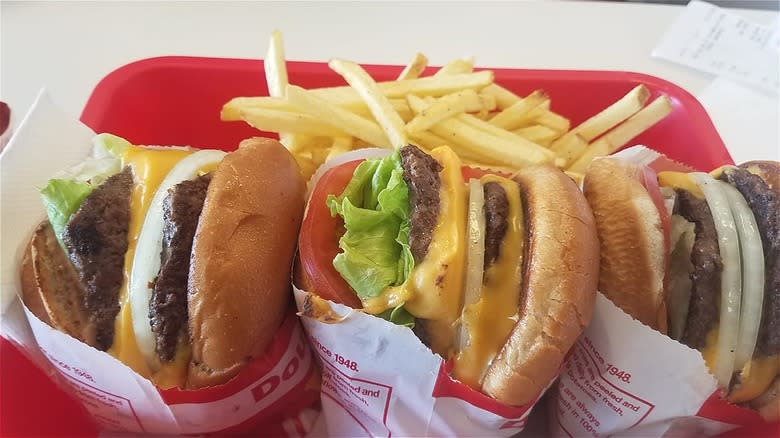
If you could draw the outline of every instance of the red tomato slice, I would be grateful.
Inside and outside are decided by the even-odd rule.
[[[656,172],[648,166],[642,166],[642,172],[640,176],[640,181],[652,199],[661,218],[662,229],[664,236],[665,264],[668,268],[671,248],[670,235],[670,218],[664,205],[663,198],[661,194]],[[668,269],[666,270],[664,278],[664,286],[667,287],[667,279]]]
[[[355,308],[362,308],[361,301],[347,283],[335,269],[332,263],[336,255],[341,251],[338,245],[339,238],[343,233],[343,220],[339,217],[332,217],[326,203],[327,197],[331,194],[339,195],[350,181],[355,170],[362,160],[355,160],[329,170],[323,174],[313,191],[309,203],[307,212],[302,223],[299,238],[299,248],[301,263],[315,293],[323,298]]]

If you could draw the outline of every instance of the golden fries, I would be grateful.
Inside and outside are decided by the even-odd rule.
[[[428,60],[426,56],[421,53],[417,53],[414,58],[402,71],[398,76],[397,80],[401,80],[412,79],[419,77],[428,65]]]
[[[299,107],[304,111],[318,118],[325,123],[334,127],[338,126],[343,132],[366,141],[371,144],[382,147],[392,147],[382,129],[374,122],[334,105],[299,87],[292,85],[287,86],[287,97],[291,103]]]
[[[302,134],[314,136],[341,136],[345,135],[344,131],[322,121],[316,117],[307,114],[274,110],[262,108],[248,108],[241,111],[241,117],[252,126],[263,131],[275,131],[280,132]]]
[[[475,107],[478,112],[481,108],[481,102],[478,95],[472,90],[469,89],[447,95],[439,99],[427,108],[420,112],[405,126],[408,133],[416,133],[427,130],[439,122],[446,119],[465,112],[471,107]]]
[[[553,153],[538,145],[534,145],[521,137],[511,134],[517,139],[511,139],[497,136],[487,130],[482,130],[460,120],[446,119],[436,124],[432,128],[433,133],[455,144],[460,145],[463,149],[480,157],[487,157],[490,162],[518,168],[528,164],[553,161]],[[407,98],[413,111],[418,114],[430,106],[424,100],[411,94]],[[479,119],[473,118],[476,124],[491,125]]]
[[[469,73],[473,72],[474,63],[473,59],[457,59],[452,61],[439,69],[433,76],[437,77],[458,74],[462,74]]]
[[[637,112],[622,123],[586,147],[580,156],[568,167],[569,171],[584,173],[588,165],[594,158],[608,155],[615,152],[625,145],[632,139],[662,119],[672,111],[671,103],[667,96],[661,96]]]
[[[281,34],[275,31],[271,36],[264,64],[269,96],[235,97],[223,105],[220,117],[228,122],[242,120],[261,130],[278,133],[282,142],[296,157],[307,178],[325,161],[353,149],[372,146],[399,148],[411,142],[428,151],[447,144],[469,165],[504,169],[510,173],[520,167],[534,163],[551,163],[563,169],[577,181],[593,158],[615,152],[672,111],[670,100],[663,95],[647,104],[650,94],[645,86],[639,85],[600,112],[573,128],[567,117],[554,111],[550,96],[543,90],[536,90],[527,95],[520,95],[494,82],[494,73],[488,70],[474,72],[474,59],[455,59],[428,76],[421,76],[429,65],[425,54],[417,53],[395,80],[377,82],[357,63],[339,59],[330,60],[329,66],[346,81],[347,85],[306,90],[289,84]]]
[[[562,133],[546,126],[542,125],[534,125],[528,127],[520,128],[513,131],[516,134],[540,145],[549,146],[551,142],[558,138]]]
[[[369,108],[375,119],[384,130],[392,146],[398,149],[408,144],[404,128],[404,122],[395,110],[377,85],[364,69],[355,63],[339,59],[329,61],[329,67],[337,73],[341,75],[360,96]]]
[[[534,109],[538,107],[546,101],[549,101],[549,98],[543,90],[536,90],[526,97],[518,101],[509,107],[500,112],[488,121],[489,123],[500,128],[510,130],[515,129],[521,125],[528,119],[528,115]]]

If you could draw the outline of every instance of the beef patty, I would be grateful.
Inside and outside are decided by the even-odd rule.
[[[719,318],[722,262],[720,256],[717,233],[710,210],[705,200],[701,199],[680,188],[677,192],[677,200],[673,213],[680,215],[695,225],[695,238],[691,256],[693,270],[690,275],[692,286],[688,317],[685,329],[680,341],[691,348],[700,349],[704,347],[707,334],[717,325]]]
[[[780,353],[780,213],[780,195],[768,185],[764,179],[741,168],[729,168],[723,171],[721,178],[735,186],[745,199],[753,212],[762,241],[765,261],[765,289],[761,322],[756,347],[756,354],[763,356],[769,356]]]
[[[169,361],[174,358],[178,342],[188,339],[188,303],[187,299],[188,279],[193,240],[206,195],[211,176],[207,174],[194,179],[182,182],[171,188],[163,202],[164,221],[163,236],[163,244],[161,254],[161,268],[155,281],[150,303],[150,317],[152,330],[155,335],[156,350],[162,361]]]
[[[130,168],[126,167],[121,172],[110,177],[88,195],[78,210],[71,217],[63,232],[62,239],[71,261],[78,272],[84,295],[84,305],[96,330],[95,347],[104,351],[112,346],[114,334],[114,323],[119,310],[119,293],[123,280],[124,260],[128,245],[128,232],[130,217],[130,198],[133,185],[133,176]]]
[[[402,163],[404,180],[409,188],[410,196],[410,221],[409,242],[411,251],[416,263],[421,262],[427,253],[431,241],[434,228],[439,214],[440,206],[439,190],[441,185],[439,172],[443,169],[440,163],[432,157],[413,145],[409,145],[400,149],[400,155]]]
[[[506,234],[508,226],[508,219],[507,221],[509,207],[506,192],[500,184],[495,182],[488,182],[483,186],[484,196],[484,210],[486,219],[485,236],[484,269],[486,272],[488,267],[493,264],[500,254],[500,247]]]

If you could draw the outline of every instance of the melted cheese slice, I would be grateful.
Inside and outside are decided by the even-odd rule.
[[[128,239],[128,249],[125,256],[124,277],[119,296],[121,310],[115,324],[114,341],[109,353],[143,376],[154,380],[160,387],[165,388],[182,384],[182,368],[186,374],[186,364],[190,361],[185,351],[177,352],[177,356],[170,367],[165,367],[153,376],[138,348],[133,330],[131,308],[128,304],[128,284],[137,240],[150,202],[160,183],[177,162],[193,152],[191,150],[168,148],[152,148],[131,146],[122,158],[122,167],[131,166],[134,174],[135,183],[131,197]]]
[[[669,187],[675,189],[683,189],[691,193],[699,199],[704,199],[704,195],[698,185],[694,183],[687,173],[670,171],[658,172],[658,177],[659,185],[663,187]]]
[[[461,172],[461,162],[452,150],[446,147],[439,147],[429,152],[444,168],[440,173],[440,213],[438,221],[434,228],[427,254],[422,262],[416,265],[405,283],[397,287],[389,288],[377,297],[363,302],[364,310],[369,313],[376,314],[405,303],[405,308],[415,317],[427,320],[425,330],[429,337],[431,349],[446,359],[453,353],[455,324],[461,313],[462,300],[463,274],[465,263],[466,220],[467,212],[466,188]]]
[[[524,218],[518,184],[511,180],[488,174],[480,179],[483,186],[489,182],[496,182],[504,189],[508,201],[507,230],[499,250],[499,256],[485,273],[479,300],[463,309],[462,323],[466,325],[469,335],[467,346],[457,354],[453,372],[455,378],[472,387],[479,388],[484,374],[493,359],[500,350],[517,322],[522,274],[522,269],[525,240]]]
[[[752,400],[762,394],[770,385],[780,370],[780,355],[776,355],[760,358],[754,358],[746,364],[740,372],[739,382],[728,395],[728,400],[733,403],[740,403]]]

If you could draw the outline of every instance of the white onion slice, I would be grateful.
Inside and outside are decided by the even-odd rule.
[[[690,273],[693,268],[691,260],[692,249],[695,242],[695,225],[681,216],[672,214],[670,221],[671,240],[670,266],[668,280],[668,287],[669,303],[667,307],[669,315],[669,336],[676,340],[680,340],[685,330],[690,302],[692,284]]]
[[[728,199],[738,232],[741,252],[742,268],[742,299],[738,341],[735,360],[735,369],[740,370],[752,358],[756,343],[761,319],[764,291],[764,255],[761,239],[755,218],[752,211],[739,191],[734,187],[722,181],[717,181]]]
[[[466,274],[464,292],[463,312],[470,305],[475,303],[479,300],[483,282],[485,243],[485,234],[486,222],[484,208],[484,194],[483,187],[478,179],[471,179],[468,184],[469,188],[469,203],[467,221],[467,243]],[[458,339],[460,352],[468,346],[468,328],[462,319]]]
[[[715,362],[713,366],[713,373],[721,388],[728,388],[734,371],[735,356],[739,331],[742,280],[739,241],[735,223],[727,197],[722,189],[710,175],[702,173],[691,173],[690,176],[703,192],[712,215],[718,238],[720,256],[722,261],[720,317]]]
[[[201,150],[186,157],[177,163],[166,176],[156,191],[147,211],[141,231],[136,244],[129,284],[128,293],[132,316],[133,328],[138,346],[148,365],[155,371],[157,367],[155,341],[149,316],[149,306],[152,290],[149,285],[158,274],[161,264],[160,256],[162,249],[163,229],[164,225],[163,214],[163,201],[167,195],[169,189],[183,181],[195,178],[200,170],[207,166],[219,163],[225,155],[225,152],[216,150]]]

